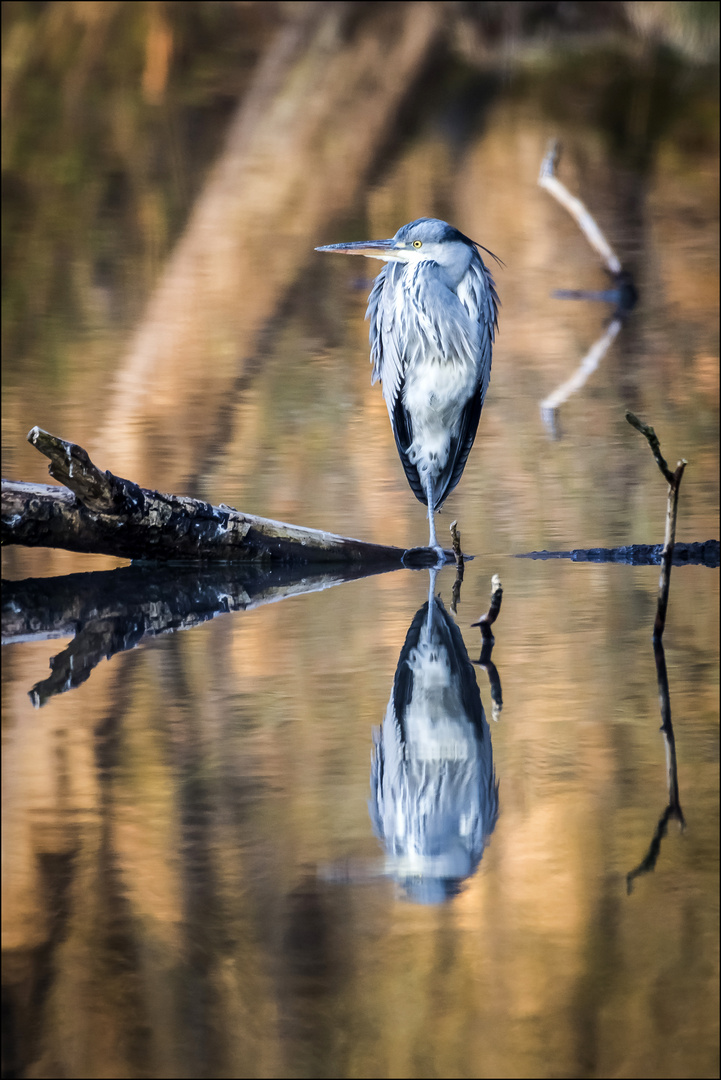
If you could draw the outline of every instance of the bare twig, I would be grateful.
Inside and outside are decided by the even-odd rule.
[[[678,502],[680,484],[687,462],[685,458],[678,462],[675,472],[671,472],[666,461],[661,452],[660,444],[653,427],[645,424],[631,412],[626,411],[626,420],[647,439],[659,469],[669,485],[667,504],[665,538],[662,556],[662,568],[659,583],[659,594],[653,636],[655,641],[660,641],[664,633],[670,586],[670,579],[675,540]]]
[[[486,672],[489,680],[492,702],[491,718],[494,722],[498,722],[503,709],[502,688],[499,673],[491,657],[493,646],[493,639],[484,641],[479,659],[477,663],[480,668]]]
[[[560,155],[560,145],[557,140],[551,140],[541,166],[538,184],[552,195],[572,216],[590,244],[600,257],[610,274],[615,277],[622,272],[622,264],[591,215],[581,200],[571,194],[565,186],[554,174]]]
[[[626,411],[626,420],[646,438],[659,469],[669,485],[667,501],[666,523],[657,608],[654,625],[653,640],[662,723],[661,729],[665,742],[668,792],[668,804],[658,823],[647,854],[637,868],[627,874],[627,893],[631,893],[634,879],[654,869],[660,850],[661,842],[666,833],[668,821],[674,819],[679,821],[681,828],[685,828],[685,820],[680,803],[675,740],[671,718],[670,695],[662,637],[665,627],[675,540],[679,487],[687,462],[684,458],[678,462],[675,472],[671,471],[661,451],[659,440],[653,427],[645,424],[631,412]]]
[[[625,415],[627,421],[643,435],[647,440],[660,470],[669,484],[673,483],[674,475],[669,469],[666,461],[661,452],[659,440],[653,427],[645,424],[637,417],[631,411],[627,411]]]

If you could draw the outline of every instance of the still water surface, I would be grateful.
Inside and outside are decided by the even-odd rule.
[[[99,464],[146,484],[226,502],[252,512],[405,547],[424,542],[424,511],[407,490],[378,388],[370,388],[360,268],[311,257],[314,244],[389,235],[416,215],[440,213],[503,256],[501,328],[488,398],[464,477],[439,520],[439,536],[458,517],[469,561],[456,614],[451,611],[454,569],[439,573],[428,612],[429,573],[401,570],[231,612],[102,660],[85,681],[34,709],[28,695],[69,640],[27,640],[4,649],[4,972],[10,1076],[713,1076],[718,1068],[718,570],[701,565],[674,568],[665,644],[685,830],[672,820],[659,846],[652,843],[669,797],[651,633],[658,578],[657,567],[516,559],[521,552],[660,542],[666,489],[645,443],[623,420],[627,406],[656,426],[670,462],[687,457],[677,538],[700,542],[718,535],[718,369],[715,156],[666,138],[646,175],[613,169],[594,131],[560,130],[571,148],[566,179],[579,185],[637,279],[642,300],[588,384],[561,410],[559,439],[549,436],[538,403],[572,372],[610,318],[607,307],[551,300],[551,288],[603,288],[603,275],[572,222],[534,184],[550,126],[535,95],[500,97],[458,159],[436,128],[419,137],[364,196],[363,211],[326,234],[295,238],[309,250],[304,277],[214,413],[194,416],[161,438],[152,412],[98,419],[94,403],[123,351],[111,334],[78,342],[59,391],[20,364],[7,376],[4,417],[5,476],[44,480],[44,468],[22,439],[34,423],[91,447]],[[104,569],[114,563],[58,553],[4,551],[4,576],[16,579]],[[479,666],[480,636],[470,625],[488,608],[492,574],[499,574],[505,592],[490,666]],[[178,367],[167,393],[191,399],[197,385]],[[497,673],[503,700],[494,706],[490,678]],[[627,882],[652,850],[656,864]]]

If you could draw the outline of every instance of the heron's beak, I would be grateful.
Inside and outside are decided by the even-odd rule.
[[[341,253],[352,255],[360,255],[385,261],[404,259],[405,255],[403,248],[398,246],[393,238],[384,240],[336,244],[315,248],[316,251]]]

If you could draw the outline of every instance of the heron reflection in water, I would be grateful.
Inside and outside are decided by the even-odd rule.
[[[361,255],[386,262],[370,293],[366,316],[369,320],[373,382],[380,379],[396,444],[410,486],[417,498],[428,506],[429,543],[442,563],[443,554],[436,537],[434,514],[459,482],[474,440],[490,376],[492,346],[497,325],[498,300],[492,276],[480,256],[480,246],[446,222],[423,217],[402,227],[392,239],[328,245],[315,250]]]
[[[434,594],[436,570],[432,570],[428,602],[415,614],[398,661],[392,692],[381,728],[374,733],[375,748],[372,767],[370,812],[375,831],[385,845],[388,870],[403,887],[408,898],[421,903],[438,903],[458,893],[463,882],[475,872],[498,816],[498,787],[494,773],[490,733],[474,671],[457,625]]]

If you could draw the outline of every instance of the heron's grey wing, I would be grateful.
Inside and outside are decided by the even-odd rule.
[[[466,338],[469,347],[475,350],[474,362],[478,373],[478,382],[476,391],[468,402],[461,415],[457,434],[451,441],[449,464],[438,486],[436,509],[457,485],[460,479],[475,438],[490,377],[492,357],[492,346],[495,337],[499,302],[492,275],[477,253],[458,289],[458,298],[478,333]]]
[[[369,338],[371,349],[371,362],[373,366],[372,385],[380,379],[384,398],[392,420],[395,401],[400,394],[405,371],[405,355],[406,329],[404,323],[402,307],[402,285],[403,267],[397,263],[390,263],[385,265],[377,277],[369,297],[366,318],[370,321]]]
[[[476,251],[466,274],[457,289],[458,298],[472,320],[478,327],[480,352],[478,358],[480,369],[481,406],[490,380],[491,362],[491,351],[498,323],[498,309],[500,305],[492,275]]]
[[[451,442],[448,465],[437,484],[437,495],[435,501],[435,510],[440,507],[459,482],[476,435],[482,409],[483,398],[480,388],[469,401],[462,413],[458,437],[452,437]]]
[[[421,324],[428,340],[426,347],[436,348],[450,362],[454,357],[471,364],[475,372],[475,387],[456,421],[455,429],[451,435],[447,465],[436,480],[435,509],[439,508],[459,482],[476,435],[486,391],[490,378],[492,345],[497,321],[497,298],[492,277],[476,254],[456,293],[444,286],[439,280],[431,278],[419,284],[418,298]]]
[[[408,456],[408,451],[413,439],[410,417],[403,404],[403,380],[401,380],[398,392],[393,403],[393,411],[391,415],[391,424],[399,456],[405,472],[408,483],[417,499],[422,503],[427,506],[427,495],[420,478],[417,466],[411,462]]]
[[[403,301],[403,266],[397,263],[390,263],[385,265],[376,279],[369,298],[366,317],[370,322],[369,336],[373,369],[372,384],[380,379],[398,452],[410,487],[420,502],[426,503],[426,495],[415,466],[409,461],[407,453],[413,438],[409,418],[403,405],[403,389],[406,369],[409,332]]]

